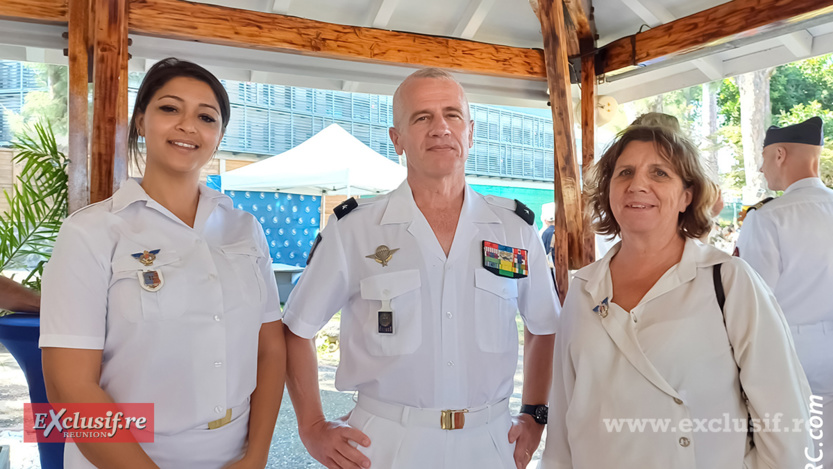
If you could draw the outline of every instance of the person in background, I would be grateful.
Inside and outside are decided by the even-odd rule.
[[[155,430],[153,443],[68,443],[65,452],[65,468],[155,468],[200,469],[265,467],[284,386],[285,354],[280,305],[264,232],[254,216],[233,208],[230,198],[199,183],[201,169],[216,154],[230,117],[230,101],[221,83],[211,73],[194,63],[168,58],[150,67],[138,91],[129,130],[129,144],[134,158],[139,158],[138,139],[142,136],[147,150],[143,179],[127,179],[111,198],[76,211],[64,223],[44,273],[40,343],[47,394],[51,403],[154,403]]]
[[[16,312],[28,312],[37,313],[40,309],[40,295],[35,291],[25,287],[17,282],[4,276],[0,276],[0,309],[3,309]]]
[[[656,469],[775,468],[805,467],[804,448],[813,443],[805,429],[793,430],[794,421],[807,422],[809,390],[780,309],[765,283],[745,262],[695,240],[711,228],[711,186],[701,166],[696,148],[681,134],[663,126],[634,125],[626,129],[595,165],[586,184],[588,208],[598,234],[621,236],[621,241],[602,259],[578,271],[570,287],[556,337],[553,384],[546,444],[541,467],[545,469],[634,468]],[[748,432],[748,417],[771,428],[780,424],[778,430]],[[704,431],[695,428],[692,422],[711,423]]]
[[[747,213],[736,244],[736,254],[751,265],[771,288],[787,319],[798,354],[814,394],[814,415],[823,417],[823,428],[817,430],[818,439],[813,461],[820,466],[833,467],[833,303],[829,294],[833,283],[833,247],[830,242],[833,231],[833,190],[825,186],[819,177],[820,156],[824,142],[822,119],[814,117],[801,123],[781,128],[773,126],[768,129],[764,140],[762,172],[771,191],[784,191],[782,196],[764,200]]]
[[[552,348],[559,307],[532,211],[517,201],[475,193],[465,182],[465,166],[474,128],[464,90],[451,74],[439,69],[423,69],[407,77],[394,94],[391,139],[398,153],[407,155],[407,180],[389,194],[361,200],[350,199],[337,208],[310,254],[307,266],[286,305],[285,313],[288,359],[287,387],[297,414],[301,439],[313,457],[329,468],[424,469],[428,468],[503,469],[526,467],[539,444],[546,420],[548,391],[551,381]],[[341,309],[341,359],[336,375],[337,390],[358,392],[356,407],[346,416],[331,422],[324,418],[319,391],[313,336]],[[518,362],[518,330],[516,318],[519,309],[524,323],[524,378],[521,415],[510,417],[508,401],[514,390],[513,378]]]
[[[542,205],[542,213],[541,217],[544,227],[542,232],[541,230],[541,237],[545,252],[548,257],[550,256],[553,249],[553,240],[554,232],[555,212],[554,214],[555,206],[554,202]]]

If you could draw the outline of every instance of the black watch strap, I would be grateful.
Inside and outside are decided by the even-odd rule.
[[[527,414],[531,415],[534,419],[536,423],[544,425],[547,423],[548,413],[548,405],[525,405],[527,404],[521,406],[520,413]]]

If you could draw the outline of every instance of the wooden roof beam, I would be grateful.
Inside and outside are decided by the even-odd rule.
[[[631,66],[657,60],[670,55],[689,52],[711,45],[729,41],[742,34],[747,35],[763,32],[781,22],[791,22],[807,20],[825,14],[833,12],[833,0],[734,0],[732,1],[615,41],[603,47],[599,51],[596,71],[600,74],[608,73]]]
[[[668,9],[649,0],[621,0],[625,5],[650,27],[655,27],[665,23],[669,23],[677,19]],[[719,80],[723,78],[723,72],[722,61],[716,58],[704,58],[692,60],[692,64],[705,74],[709,80],[714,81]]]
[[[43,23],[66,23],[68,20],[68,0],[2,0],[0,3],[0,19],[5,19]]]
[[[564,6],[566,11],[569,15],[571,22],[574,27],[576,35],[579,41],[586,40],[595,41],[595,34],[590,18],[582,5],[582,0],[564,0]]]
[[[306,19],[176,0],[130,0],[129,13],[130,33],[164,38],[274,51],[355,61],[376,62],[417,67],[433,66],[466,73],[538,80],[546,79],[543,51],[423,35],[333,24]]]

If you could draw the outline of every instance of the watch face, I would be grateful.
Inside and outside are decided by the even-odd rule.
[[[540,423],[546,423],[547,421],[548,414],[548,410],[546,406],[540,406],[536,408],[535,413],[535,420]]]

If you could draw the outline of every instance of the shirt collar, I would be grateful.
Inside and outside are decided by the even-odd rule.
[[[697,268],[706,267],[725,262],[732,258],[728,254],[709,245],[705,245],[691,238],[686,238],[683,254],[679,263],[673,267],[654,285],[640,302],[641,304],[696,278]],[[579,270],[574,276],[586,281],[585,289],[590,295],[594,304],[599,303],[606,297],[612,296],[612,283],[610,282],[609,265],[612,258],[621,249],[621,241],[608,251],[602,259]]]
[[[119,212],[135,202],[144,201],[150,207],[162,207],[158,203],[149,197],[140,184],[141,178],[128,178],[121,186],[112,197],[113,205],[112,209],[114,213]],[[199,184],[200,198],[200,205],[210,203],[214,206],[219,205],[232,208],[233,204],[229,197],[215,190],[209,188],[203,184]]]
[[[381,225],[412,222],[418,209],[414,200],[412,191],[406,178],[399,187],[390,192],[389,201],[381,220]],[[481,195],[474,190],[466,183],[464,195],[464,200],[459,220],[477,223],[500,223],[500,219]]]
[[[812,187],[822,188],[826,187],[823,183],[820,178],[816,177],[808,177],[797,181],[790,185],[784,192],[784,195],[792,191],[803,188]]]

